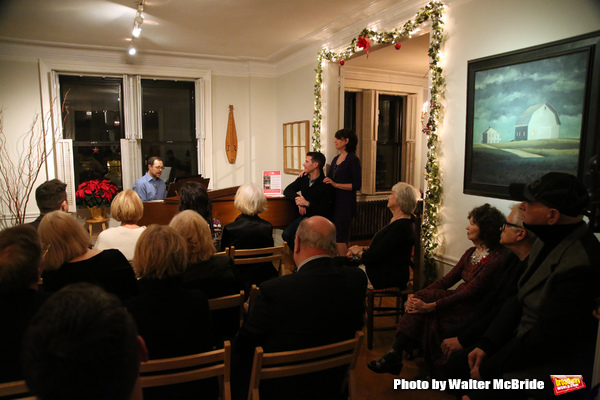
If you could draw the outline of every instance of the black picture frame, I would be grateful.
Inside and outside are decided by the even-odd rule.
[[[473,195],[509,199],[508,185],[513,182],[529,183],[550,170],[572,173],[585,183],[591,193],[600,192],[599,174],[595,171],[595,156],[599,154],[600,118],[600,30],[587,34],[541,45],[469,61],[468,66],[465,164],[463,193]]]

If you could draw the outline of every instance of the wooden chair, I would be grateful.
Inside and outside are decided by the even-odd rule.
[[[355,368],[359,355],[364,335],[362,331],[358,331],[354,339],[317,347],[297,350],[273,353],[264,353],[262,347],[256,348],[254,358],[249,389],[248,400],[260,400],[259,387],[262,380],[292,376],[325,370],[340,366],[348,365],[348,375],[340,387],[340,391],[344,389],[347,382],[349,388],[350,400],[356,399],[356,387]]]
[[[31,396],[24,380],[20,380],[22,381],[17,381],[4,383],[0,383],[0,400],[6,397],[11,399],[28,400],[34,400],[37,398],[35,396]]]
[[[400,317],[404,312],[404,304],[407,300],[409,295],[420,289],[420,263],[421,257],[420,234],[423,201],[419,201],[415,214],[415,228],[416,242],[413,248],[412,260],[410,266],[412,273],[406,289],[401,289],[394,287],[379,289],[371,289],[367,290],[366,299],[366,316],[367,346],[370,351],[373,347],[373,333],[376,331],[382,331],[395,330]],[[374,318],[395,316],[395,324],[381,327],[374,327]],[[382,305],[384,298],[393,298],[395,302],[395,306],[386,305]],[[379,305],[375,305],[377,298],[379,301]]]
[[[215,253],[215,255],[223,255],[230,256],[230,248],[228,247],[226,247],[223,251]]]
[[[283,267],[286,261],[284,256],[289,253],[288,247],[286,241],[280,246],[252,249],[237,250],[233,245],[230,249],[230,256],[236,265],[247,265],[268,262],[273,262],[279,276],[283,276]]]
[[[243,289],[237,294],[226,296],[210,299],[208,301],[209,305],[209,309],[212,311],[233,308],[239,308],[240,326],[243,320],[245,310],[244,306],[245,300],[245,295]]]
[[[214,377],[218,377],[219,381],[222,385],[221,389],[222,393],[221,398],[224,400],[231,400],[230,376],[231,354],[231,347],[229,341],[225,341],[223,349],[216,350],[208,352],[185,356],[172,358],[152,360],[142,363],[140,369],[140,374],[148,374],[152,373],[152,375],[141,375],[140,382],[142,388],[156,387],[201,380]],[[178,371],[182,369],[186,369],[183,371]]]

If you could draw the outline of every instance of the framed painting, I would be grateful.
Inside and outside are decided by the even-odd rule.
[[[469,61],[468,71],[466,139],[464,183],[464,193],[469,194],[509,199],[508,185],[513,182],[528,183],[550,171],[566,172],[577,176],[590,187],[590,165],[594,156],[599,153],[600,105],[600,30],[588,34],[517,51]]]

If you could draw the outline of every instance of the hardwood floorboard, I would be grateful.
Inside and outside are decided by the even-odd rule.
[[[373,350],[368,350],[366,340],[366,328],[365,331],[365,338],[356,371],[357,383],[357,398],[361,400],[396,400],[400,398],[404,400],[454,400],[456,396],[436,390],[410,390],[394,389],[394,379],[400,379],[413,380],[420,376],[427,374],[423,357],[417,357],[413,360],[404,360],[404,367],[399,376],[387,374],[378,374],[374,373],[368,369],[367,364],[370,361],[382,357],[387,351],[391,345],[394,339],[395,331],[384,331],[374,332]],[[392,316],[388,318],[376,318],[375,321],[376,326],[384,326],[393,325],[394,321]]]

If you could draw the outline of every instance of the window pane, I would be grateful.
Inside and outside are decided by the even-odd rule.
[[[94,179],[109,179],[122,191],[121,158],[120,145],[100,145],[78,144],[74,143],[73,149],[74,155],[75,179],[78,185],[83,182]]]
[[[356,106],[357,94],[356,92],[344,92],[345,99],[344,106],[344,128],[351,129],[355,132],[357,132],[356,128],[357,112]]]
[[[60,75],[59,79],[61,98],[64,102],[65,108],[63,112],[63,138],[73,139],[75,186],[92,179],[109,179],[121,190],[122,188],[120,139],[124,137],[121,96],[122,90],[122,80],[118,78],[85,77]]]
[[[175,178],[194,175],[198,174],[197,143],[195,136],[195,123],[194,82],[182,82],[155,80],[142,80],[142,127],[143,133],[142,148],[144,165],[142,171],[147,171],[146,160],[154,155],[163,159],[165,167],[171,167],[170,175],[161,178],[171,181]]]
[[[376,191],[386,191],[391,190],[391,187],[400,180],[401,174],[402,134],[403,112],[403,97],[399,96],[383,95],[379,95],[379,110],[378,133],[376,165]]]

